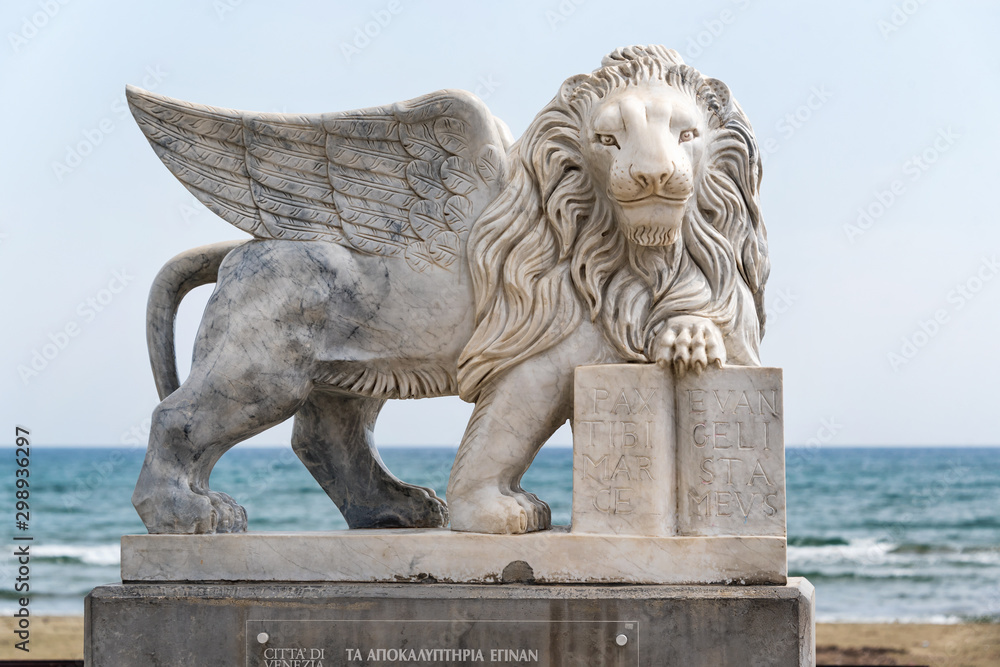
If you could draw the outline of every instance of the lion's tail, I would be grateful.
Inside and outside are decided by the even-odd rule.
[[[169,260],[153,281],[147,305],[147,343],[152,370],[160,400],[164,399],[180,386],[176,363],[174,328],[177,311],[182,299],[193,289],[199,286],[216,282],[220,265],[227,254],[246,240],[222,242],[199,247],[184,252]]]

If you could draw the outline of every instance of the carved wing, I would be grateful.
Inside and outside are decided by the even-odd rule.
[[[506,140],[503,127],[476,96],[466,92],[445,90],[393,105],[348,112],[305,115],[244,112],[184,102],[129,86],[125,92],[134,117],[164,165],[208,208],[238,228],[262,239],[327,240],[370,254],[403,257],[417,271],[435,265],[448,268],[463,250],[469,227],[500,192],[506,179]]]

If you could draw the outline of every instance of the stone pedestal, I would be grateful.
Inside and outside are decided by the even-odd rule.
[[[411,584],[124,584],[98,587],[86,600],[86,661],[93,667],[149,665],[388,665],[392,664],[435,665],[490,664],[494,665],[603,666],[685,665],[689,667],[814,665],[813,587],[804,579],[791,579],[784,586],[582,586]]]
[[[780,369],[727,367],[677,379],[655,365],[581,366],[575,374],[573,526],[522,535],[488,535],[437,529],[357,530],[328,532],[125,536],[122,541],[122,584],[97,588],[87,599],[86,653],[89,665],[387,665],[402,662],[420,665],[485,664],[504,665],[810,665],[814,663],[814,602],[812,586],[805,579],[787,579],[782,389]]]

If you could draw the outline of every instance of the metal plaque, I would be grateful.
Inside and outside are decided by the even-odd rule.
[[[498,667],[533,665],[556,667],[586,665],[591,667],[638,666],[640,653],[639,623],[635,621],[421,620],[390,619],[281,620],[247,620],[246,627],[246,666],[251,667],[323,667],[333,665],[492,665]]]

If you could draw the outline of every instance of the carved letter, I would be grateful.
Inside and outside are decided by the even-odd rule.
[[[636,432],[636,424],[633,422],[621,422],[622,428],[622,447],[634,447],[638,442],[638,438]]]
[[[647,397],[643,397],[639,389],[635,388],[634,390],[638,399],[640,402],[634,413],[635,414],[640,414],[644,410],[650,414],[654,414],[649,405],[649,401],[653,398],[657,390],[656,387],[652,389]]]
[[[727,422],[713,422],[714,426],[713,441],[713,447],[716,449],[728,449],[732,447],[729,443],[724,446],[719,444],[720,437],[723,441],[727,440],[727,431],[729,423]]]
[[[723,508],[727,508],[732,495],[730,492],[716,492],[717,508],[716,516],[732,516],[732,512],[723,512]],[[726,500],[721,499],[726,495]]]
[[[743,422],[738,421],[736,422],[737,430],[737,441],[738,449],[743,450],[751,450],[756,447],[752,444],[745,446],[743,444],[743,436],[742,432]]]
[[[741,462],[741,459],[737,458],[721,458],[718,460],[726,462],[727,468],[726,485],[733,486],[732,480],[733,474],[733,469],[732,462]]]
[[[758,413],[763,415],[763,407],[766,406],[774,417],[778,417],[778,414],[774,406],[776,405],[776,390],[772,389],[771,391],[772,395],[770,403],[765,397],[763,390],[758,390],[758,407],[759,405]]]
[[[630,497],[628,497],[624,494],[631,493],[632,489],[628,488],[619,488],[615,490],[615,507],[614,514],[627,514],[632,512],[630,501]],[[629,508],[626,510],[621,509],[621,506],[625,506]]]
[[[600,402],[608,399],[610,395],[609,392],[603,389],[594,389],[594,412],[599,414],[600,410]]]
[[[714,471],[708,469],[707,464],[714,464],[713,458],[704,458],[700,467],[700,468],[703,473],[709,476],[707,480],[703,474],[702,479],[703,483],[707,484],[711,484],[714,480]]]
[[[639,467],[637,474],[638,479],[641,480],[644,471],[648,480],[654,480],[649,469],[651,464],[651,460],[649,457],[639,456],[637,460]]]
[[[589,435],[588,446],[594,446],[596,438],[596,426],[605,422],[595,420],[593,421],[580,421],[578,422],[580,426],[589,426]]]
[[[728,403],[733,392],[733,390],[729,390],[725,402],[720,399],[718,390],[712,390],[721,411],[725,413]]]
[[[606,455],[602,457],[595,463],[589,456],[585,454],[584,457],[584,477],[585,479],[589,477],[598,481],[607,481],[608,467],[608,456]],[[590,473],[592,467],[596,471],[600,465],[603,471],[601,475],[595,476]]]
[[[753,506],[754,500],[760,494],[751,494],[750,502],[748,506],[744,508],[742,501],[741,496],[739,492],[734,492],[742,514],[746,518],[748,519],[749,513]]]
[[[698,428],[706,429],[707,424],[703,422],[695,425],[692,434],[695,446],[698,447],[704,447],[708,440],[706,435],[703,432],[701,435],[701,439],[699,440]]]
[[[709,493],[707,493],[699,499],[698,495],[693,491],[689,489],[688,493],[690,506],[689,516],[708,516],[710,510]],[[702,505],[704,505],[704,511],[701,511]]]
[[[600,512],[609,513],[611,509],[610,503],[611,489],[602,489],[598,491],[593,500],[594,507]],[[602,507],[599,501],[605,493],[609,502],[603,507]]]
[[[691,413],[696,414],[704,413],[705,411],[703,395],[704,391],[700,390],[688,390],[690,409]]]
[[[626,460],[626,456],[622,455],[617,463],[611,476],[611,480],[615,480],[620,473],[624,473],[626,478],[630,480],[632,479]]]
[[[625,410],[625,414],[629,415],[633,413],[632,412],[625,393],[624,388],[620,394],[619,398],[612,408],[612,412],[615,414],[619,414],[618,410],[620,406],[624,406]]]
[[[756,477],[759,476],[763,478],[767,486],[773,486],[773,485],[768,478],[765,473],[759,460],[757,460],[754,467],[750,480],[748,481],[747,486],[752,486]]]

